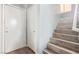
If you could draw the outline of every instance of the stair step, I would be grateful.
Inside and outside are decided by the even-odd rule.
[[[70,25],[68,26],[72,26],[73,23],[72,22],[68,23],[67,21],[67,23],[61,22],[63,23],[58,23],[58,26],[63,26],[63,25],[65,26]]]
[[[52,40],[50,42],[57,45],[61,46],[65,48],[67,48],[74,51],[79,52],[79,43],[75,43],[75,42],[68,41],[61,39],[55,38],[51,38]]]
[[[79,43],[79,38],[78,40],[79,36],[78,35],[74,35],[64,34],[58,33],[54,33],[53,36],[55,38],[57,38],[70,41],[74,42]]]
[[[61,18],[58,24],[57,28],[64,29],[66,28],[71,29],[73,24],[73,17],[63,17],[65,18]],[[78,25],[79,21],[79,16],[78,19],[77,24],[78,26],[77,27],[79,28],[79,23]]]
[[[54,44],[48,43],[48,48],[60,54],[76,54],[76,52],[72,51],[67,49]]]
[[[61,21],[65,21],[70,22],[68,21],[73,21],[73,17],[63,17],[59,20]]]
[[[60,20],[58,24],[72,24],[73,22],[73,20],[69,18],[64,18],[60,19]]]
[[[46,54],[56,54],[56,52],[51,51],[51,50],[47,48],[45,49],[44,49],[43,53]]]
[[[59,20],[62,22],[73,22],[73,19],[75,18],[71,17],[63,17]],[[78,21],[79,23],[79,16],[78,16],[77,20],[78,19],[77,23]]]
[[[67,26],[71,27],[73,24],[73,22],[70,23],[66,22],[68,23],[61,22],[63,23],[58,23],[58,26],[56,27],[63,26]],[[78,22],[77,25],[78,26],[79,26]]]
[[[72,29],[72,25],[59,25],[55,28],[58,29]]]
[[[72,31],[72,25],[74,24],[68,23],[70,24],[66,23],[68,24],[62,23],[61,23],[57,25],[56,29],[71,29]],[[77,25],[77,28],[79,28],[79,25]]]
[[[55,31],[56,33],[67,34],[74,35],[78,35],[78,32],[68,29],[56,29]]]

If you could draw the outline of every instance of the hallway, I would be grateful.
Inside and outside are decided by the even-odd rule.
[[[4,53],[9,54],[41,54],[45,53],[49,54],[54,53],[60,54],[65,53],[63,54],[68,53],[66,54],[71,53],[76,53],[78,52],[79,54],[79,26],[78,22],[79,22],[78,16],[74,17],[74,9],[75,10],[77,9],[74,7],[78,5],[68,4],[1,4],[0,7],[0,15],[1,13],[0,20],[1,23],[0,28],[1,26],[0,33],[1,31],[0,36],[0,53],[2,54],[6,54]],[[76,13],[78,11],[75,12]],[[76,15],[78,14],[75,14]]]

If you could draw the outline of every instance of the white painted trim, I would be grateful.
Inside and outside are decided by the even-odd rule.
[[[75,8],[74,17],[73,21],[73,25],[72,30],[79,32],[79,29],[77,27],[77,13],[78,5],[76,5]]]
[[[3,32],[2,38],[3,36],[2,40],[3,38],[3,48],[2,49],[4,50],[2,51],[4,55],[5,51],[5,45],[4,34],[4,21],[5,23],[4,18],[4,5],[2,5],[2,27],[3,31],[2,34]]]
[[[1,31],[1,43],[2,41],[1,46],[1,52],[0,53],[3,54],[4,53],[3,48],[4,50],[3,45],[3,5],[2,4],[0,5],[1,9],[0,11],[1,13],[0,17],[1,16],[0,24],[1,22],[1,29],[0,27]]]

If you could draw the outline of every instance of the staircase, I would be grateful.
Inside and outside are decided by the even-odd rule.
[[[47,45],[47,49],[46,47],[43,52],[45,54],[78,54],[79,52],[79,34],[78,36],[79,33],[75,31],[72,30],[73,18],[74,17],[65,17],[61,18],[56,28],[56,29],[53,34],[53,39],[51,36],[50,41]],[[79,23],[79,22],[78,21],[78,23]],[[79,26],[79,25],[78,24],[78,26]]]

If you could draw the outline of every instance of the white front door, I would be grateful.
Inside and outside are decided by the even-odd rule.
[[[25,15],[26,17],[25,12],[26,14],[25,9],[22,9],[18,7],[16,7],[9,5],[4,5],[4,22],[5,20],[4,25],[4,33],[5,31],[4,35],[5,33],[4,38],[4,47],[5,53],[15,50],[19,48],[25,47],[26,45],[26,22]]]

